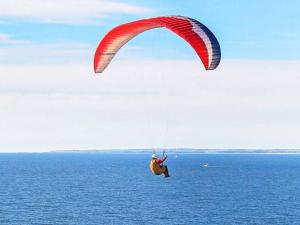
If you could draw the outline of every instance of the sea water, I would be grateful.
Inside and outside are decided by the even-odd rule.
[[[300,225],[300,155],[252,154],[187,154],[179,153],[175,155],[170,154],[167,162],[171,178],[152,175],[148,167],[151,154],[141,153],[37,153],[35,154],[0,154],[0,224],[19,225],[26,224],[65,224],[69,225],[110,224],[209,224],[229,225],[234,224],[291,224]],[[202,166],[208,164],[207,168]]]

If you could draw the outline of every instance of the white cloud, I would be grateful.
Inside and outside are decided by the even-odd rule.
[[[1,33],[3,34],[0,33],[0,44],[21,44],[28,43],[28,41],[20,40],[18,40],[14,39],[14,36],[10,34],[5,34]]]
[[[204,71],[199,61],[127,61],[117,60],[102,74],[97,76],[93,74],[92,64],[84,64],[52,66],[0,66],[0,134],[1,138],[0,151],[43,151],[59,149],[107,149],[112,148],[169,147],[228,148],[299,148],[300,118],[300,82],[299,75],[300,65],[299,61],[252,61],[224,60],[216,71]]]
[[[8,1],[0,1],[0,18],[18,18],[36,21],[38,22],[55,23],[65,23],[69,24],[78,23],[89,23],[97,21],[97,19],[104,17],[119,14],[117,15],[128,14],[142,15],[152,11],[151,9],[144,7],[132,5],[115,1],[95,0],[58,0],[60,1],[46,0],[41,1],[39,0],[10,0]]]
[[[12,36],[8,35],[0,35],[0,44],[2,43],[6,45],[0,45],[0,65],[9,64],[49,64],[53,63],[58,64],[72,63],[72,64],[84,61],[89,61],[93,56],[94,47],[87,44],[82,43],[68,42],[46,43],[33,43],[29,41],[17,40],[12,39]]]
[[[7,34],[0,34],[0,43],[6,43],[11,41],[12,39],[11,40],[11,35]]]

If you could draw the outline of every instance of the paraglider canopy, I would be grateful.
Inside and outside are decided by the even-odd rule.
[[[221,52],[219,44],[215,36],[208,28],[198,21],[189,17],[177,16],[163,16],[152,18],[139,20],[121,25],[114,28],[105,35],[98,46],[94,58],[94,69],[95,73],[100,73],[104,71],[118,51],[118,50],[130,40],[144,31],[156,28],[166,28],[178,35],[191,45],[201,60],[206,70],[213,70],[219,65],[221,57]]]

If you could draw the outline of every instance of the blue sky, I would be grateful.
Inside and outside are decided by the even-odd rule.
[[[0,3],[1,11],[0,15],[1,35],[8,35],[12,42],[0,40],[0,46],[13,45],[29,42],[33,44],[81,44],[90,47],[86,51],[92,51],[104,34],[116,25],[145,17],[164,15],[185,15],[196,19],[207,25],[215,34],[220,41],[224,58],[249,59],[298,59],[300,50],[300,24],[299,1],[264,0],[260,1],[238,1],[234,0],[224,1],[201,1],[197,0],[183,1],[178,0],[172,1],[115,1],[128,6],[137,7],[137,9],[121,10],[114,10],[114,6],[105,11],[84,12],[68,10],[68,1],[63,1],[61,7],[56,7],[61,13],[56,21],[53,14],[54,10],[45,11],[43,16],[39,12],[41,6],[33,6],[36,1],[32,1],[32,9],[28,14],[15,11],[4,13],[8,4],[4,2]],[[182,40],[166,31],[160,29],[151,31],[132,41],[128,46],[135,46],[140,50],[134,53],[145,57],[182,58],[192,59],[196,57]],[[81,3],[88,5],[92,8],[96,1],[74,1],[74,5]],[[111,1],[99,1],[95,7],[100,7]],[[10,1],[18,5],[23,1]],[[47,55],[45,55],[43,62],[47,62]],[[150,43],[152,52],[148,52]],[[123,57],[124,48],[119,57]],[[85,60],[84,56],[79,60]],[[72,19],[73,14],[77,15]],[[176,45],[176,50],[172,47]]]
[[[296,1],[263,0],[259,1],[229,0],[225,1],[175,0],[170,1],[92,0],[6,0],[0,2],[0,152],[65,150],[74,149],[152,148],[165,147],[216,148],[300,148],[300,76],[300,2]],[[181,39],[167,30],[157,29],[145,32],[129,42],[118,54],[102,76],[95,76],[93,72],[93,53],[104,34],[117,25],[142,18],[162,15],[183,15],[197,19],[213,31],[220,43],[222,52],[222,59],[218,69],[206,72],[192,48]]]

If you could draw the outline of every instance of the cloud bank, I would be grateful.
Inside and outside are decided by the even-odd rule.
[[[0,100],[1,104],[0,115],[0,134],[1,138],[0,151],[45,151],[61,149],[100,149],[123,148],[183,147],[206,148],[299,148],[300,116],[299,61],[266,61],[224,60],[216,71],[204,71],[199,61],[130,61],[117,60],[100,76],[94,76],[91,64],[44,66],[0,66]]]
[[[59,0],[61,1],[45,0],[42,1],[38,0],[10,0],[8,1],[0,1],[0,19],[19,19],[43,23],[60,23],[67,24],[88,23],[92,23],[104,17],[110,17],[116,15],[143,15],[152,12],[152,9],[120,2],[116,1],[94,0]]]

